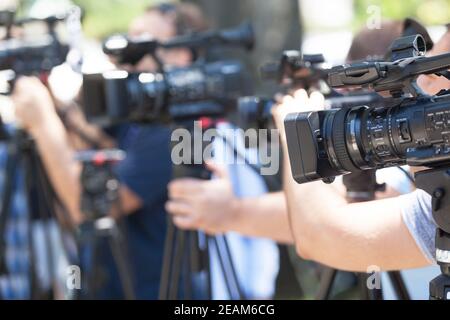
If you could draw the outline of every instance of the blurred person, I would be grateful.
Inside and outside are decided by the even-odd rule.
[[[67,123],[76,124],[78,130],[82,129],[87,136],[99,141],[101,147],[112,147],[115,141],[118,147],[127,152],[127,158],[119,164],[117,169],[122,185],[120,190],[122,203],[125,213],[129,214],[125,218],[128,249],[133,273],[136,277],[135,282],[137,297],[155,299],[157,295],[166,227],[165,223],[164,204],[167,199],[167,185],[171,178],[170,139],[170,130],[158,125],[148,126],[128,125],[115,128],[108,132],[115,140],[108,138],[99,130],[86,123],[78,109],[71,105],[57,111]],[[78,179],[80,172],[79,164],[73,160],[74,150],[67,146],[69,136],[55,112],[49,95],[36,79],[22,79],[17,83],[14,99],[18,106],[17,113],[23,124],[36,140],[50,176],[60,196],[70,209],[72,219],[75,224],[82,224],[83,216],[79,208],[79,200],[80,187]],[[273,285],[277,270],[277,253],[274,244],[268,241],[255,241],[235,235],[228,235],[233,256],[237,261],[236,266],[238,274],[243,274],[240,279],[243,283],[245,292],[249,298],[269,298],[273,292]],[[152,7],[131,23],[129,33],[132,38],[147,35],[154,36],[160,41],[167,41],[176,35],[204,30],[207,25],[199,10],[195,6],[163,4],[156,7]],[[122,298],[117,272],[110,251],[100,249],[102,265],[107,266],[107,279],[99,294],[99,298]],[[169,50],[158,50],[157,55],[165,66],[180,67],[191,65],[194,53],[186,49],[171,49]],[[212,258],[214,298],[226,298],[224,285],[218,273],[217,259]],[[147,72],[156,70],[157,65],[151,56],[146,56],[135,66],[122,66],[132,72]],[[266,256],[264,266],[254,266],[254,262]]]
[[[111,129],[108,133],[114,140],[102,140],[100,144],[113,145],[127,152],[127,157],[116,169],[121,182],[120,197],[122,207],[125,214],[123,218],[127,240],[127,251],[131,268],[136,298],[141,299],[156,299],[158,293],[166,226],[164,207],[166,199],[166,186],[171,179],[170,139],[170,129],[158,125],[148,126],[127,124]],[[16,108],[16,114],[22,125],[35,140],[50,179],[60,198],[67,207],[74,225],[81,225],[83,221],[83,214],[80,210],[80,164],[75,161],[75,151],[69,144],[68,133],[56,112],[52,97],[37,78],[22,78],[17,81],[12,97]],[[135,36],[146,34],[152,36],[161,41],[166,41],[180,34],[204,30],[206,26],[198,9],[191,5],[176,5],[162,4],[148,9],[131,23],[129,33]],[[113,257],[105,242],[101,244],[98,258],[104,270],[102,287],[96,292],[96,298],[107,299],[122,299],[123,295],[119,278]],[[157,53],[165,66],[184,67],[192,62],[192,53],[187,49],[175,49]],[[151,57],[145,57],[134,71],[155,71]],[[80,115],[76,108],[69,107],[63,116],[75,122]],[[101,138],[104,134],[96,130],[96,136]],[[87,132],[88,137],[93,132]]]
[[[14,124],[14,112],[10,99],[6,96],[0,96],[1,132],[2,137],[0,143],[0,167],[2,171],[0,178],[0,188],[2,208],[2,223],[0,253],[2,267],[0,275],[0,300],[63,298],[63,287],[58,285],[57,280],[62,278],[56,272],[54,268],[60,268],[67,265],[67,257],[63,249],[61,234],[54,220],[45,218],[48,214],[39,201],[39,192],[34,184],[34,177],[27,174],[36,174],[26,161],[22,152],[24,147],[15,138],[20,132],[19,128]],[[0,5],[0,10],[16,10],[18,6],[18,1],[3,1]],[[9,35],[12,39],[23,37],[24,31],[22,26],[13,26]]]
[[[238,199],[234,194],[230,193],[229,182],[226,175],[222,175],[222,185],[216,181],[213,185],[208,181],[195,181],[198,186],[198,190],[202,197],[197,197],[197,193],[189,192],[190,198],[179,199],[179,195],[193,188],[195,184],[186,182],[182,180],[171,182],[169,186],[170,201],[165,205],[169,212],[175,216],[175,221],[181,228],[202,228],[212,233],[220,233],[228,231],[234,231],[250,235],[266,237],[268,236],[282,243],[291,243],[293,239],[290,230],[287,217],[287,209],[285,205],[285,198],[283,192],[274,193],[256,197],[246,197]],[[385,21],[380,30],[372,30],[364,29],[356,35],[348,54],[347,61],[370,59],[383,57],[393,41],[401,35],[404,29],[404,21]],[[307,93],[299,90],[296,94],[302,101]],[[392,187],[389,191],[389,195],[399,195]],[[181,209],[183,201],[188,203],[190,207]],[[316,108],[320,108],[320,99],[314,103]],[[219,191],[220,197],[215,196],[216,192],[215,188]],[[224,206],[227,202],[230,206]],[[398,188],[404,188],[397,185]],[[366,41],[367,37],[370,41]]]
[[[300,185],[294,181],[290,172],[290,163],[286,160],[285,182],[284,187],[293,235],[298,253],[307,258],[339,269],[366,272],[369,266],[377,265],[383,271],[419,268],[436,264],[435,247],[435,234],[437,225],[432,216],[431,196],[421,189],[403,196],[364,203],[348,204],[340,191],[335,186],[316,182]],[[282,142],[285,152],[287,152],[287,146],[284,134],[284,119],[286,114],[294,111],[294,105],[308,103],[291,97],[286,97],[283,104],[274,109],[274,117],[281,132]],[[429,76],[421,76],[418,83],[426,93],[433,94],[443,89],[449,89],[449,83],[444,77]],[[444,35],[428,54],[433,55],[447,53],[450,45],[449,30]],[[325,197],[327,201],[321,201]]]
[[[359,61],[383,58],[387,49],[394,41],[405,33],[411,34],[416,33],[420,33],[424,38],[427,44],[428,50],[427,55],[434,55],[450,51],[450,43],[448,35],[444,35],[441,40],[436,44],[432,44],[432,41],[426,30],[417,21],[411,19],[387,21],[382,22],[381,29],[379,30],[364,29],[357,34],[354,39],[347,58],[348,63]],[[413,168],[412,173],[408,166],[403,166],[403,171],[398,168],[388,168],[377,171],[377,179],[379,183],[386,183],[390,190],[388,190],[389,196],[396,196],[414,191],[415,187],[407,176],[407,172],[411,172],[411,176],[418,168]],[[428,288],[429,280],[434,278],[439,272],[439,267],[435,267],[402,271],[403,278],[412,299],[417,300],[428,299]],[[425,77],[421,76],[419,79],[419,85],[427,94],[434,94],[438,92],[443,88],[448,87],[448,81],[445,77],[429,76]],[[382,276],[383,298],[386,300],[391,300],[396,298],[395,292],[392,290],[391,283],[384,272]]]
[[[201,228],[212,234],[234,231],[249,235],[267,237],[286,243],[295,243],[300,256],[343,270],[366,272],[368,266],[375,265],[386,271],[425,267],[434,263],[434,234],[436,226],[431,216],[430,197],[424,192],[419,190],[408,195],[366,203],[347,204],[343,187],[338,185],[326,185],[321,182],[299,185],[293,180],[290,171],[290,163],[285,156],[285,193],[270,194],[261,197],[237,199],[231,188],[229,180],[222,174],[222,184],[199,181],[194,182],[174,181],[169,186],[170,200],[165,207],[174,217],[175,222],[180,228],[191,229]],[[295,93],[293,97],[287,95],[280,106],[274,110],[274,116],[280,130],[285,153],[287,154],[283,120],[286,113],[298,111],[299,106],[303,106],[307,111],[311,105],[315,109],[323,103],[323,97],[314,94],[310,99],[304,89]],[[445,48],[448,43],[448,32],[429,54],[443,54],[438,48]],[[431,93],[426,83],[422,89]],[[429,80],[425,75],[422,80]],[[216,187],[221,193],[215,192]]]

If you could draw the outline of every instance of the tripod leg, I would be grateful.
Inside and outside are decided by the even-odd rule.
[[[226,259],[229,265],[230,270],[231,274],[236,290],[237,291],[239,300],[246,300],[246,298],[239,281],[236,270],[231,253],[231,250],[227,239],[225,235],[224,235],[220,237],[222,239],[224,246],[226,255]]]
[[[209,249],[210,241],[210,237],[207,235],[205,235],[205,246],[202,252],[202,259],[206,277],[206,282],[207,298],[208,300],[212,300],[213,296],[212,283],[211,275],[210,258],[210,247]]]
[[[123,245],[123,239],[119,229],[115,224],[109,236],[109,242],[110,246],[118,271],[124,294],[126,300],[136,300],[133,287],[133,282],[131,278],[131,272],[126,258],[125,249]]]
[[[190,231],[192,232],[189,232],[190,236],[189,238],[190,256],[190,260],[189,260],[191,267],[192,272],[196,272],[198,273],[202,271],[201,254],[201,250],[199,247],[200,245],[199,240],[199,236],[198,232],[194,231]]]
[[[192,283],[193,279],[192,264],[190,263],[183,263],[184,271],[183,275],[184,285],[184,299],[188,300],[192,300],[193,295],[192,294]],[[184,262],[189,261],[191,261],[192,257],[191,247],[190,245],[185,247],[184,256]],[[187,232],[186,237],[186,242],[191,245],[194,234],[193,232],[192,232]]]
[[[183,259],[184,248],[186,239],[186,231],[181,231],[183,230],[176,229],[176,233],[177,233],[175,250],[173,264],[172,283],[171,287],[169,291],[169,300],[177,300],[179,292],[179,282],[181,274]]]
[[[227,270],[228,272],[226,265],[225,267],[225,263],[224,258],[220,252],[220,245],[218,241],[217,237],[212,237],[212,242],[215,248],[215,249],[219,262],[223,275],[224,280],[230,299],[233,300],[234,298],[233,292],[230,281],[228,281]]]
[[[90,274],[88,277],[88,294],[87,298],[90,300],[94,300],[96,297],[96,292],[99,286],[98,284],[99,280],[99,275],[97,261],[98,244],[98,240],[94,235],[91,242],[92,248],[90,254]]]
[[[13,143],[8,146],[8,155],[6,160],[4,186],[3,184],[2,200],[0,216],[0,275],[6,274],[8,270],[6,266],[6,242],[5,235],[7,222],[10,211],[13,192],[15,183],[16,173],[16,168],[18,161],[17,148]]]
[[[168,295],[170,283],[170,277],[171,273],[173,249],[174,249],[175,226],[169,216],[167,219],[167,229],[165,243],[164,247],[163,260],[161,272],[160,288],[159,293],[159,299],[164,300],[168,299]]]
[[[360,287],[361,288],[362,296],[364,300],[383,300],[383,293],[381,289],[377,289],[377,288],[373,289],[369,289],[367,283],[368,277],[371,275],[364,273],[360,273],[362,274],[358,274],[358,278]]]
[[[327,300],[330,298],[333,287],[333,286],[338,270],[327,267],[324,267],[321,276],[319,288],[315,298],[317,300]]]
[[[388,272],[388,275],[390,279],[395,292],[398,299],[403,300],[411,300],[411,298],[407,289],[406,285],[400,272],[396,271],[392,272]]]

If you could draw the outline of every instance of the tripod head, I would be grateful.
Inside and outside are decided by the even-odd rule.
[[[82,152],[77,155],[76,159],[82,163],[83,167],[81,176],[82,192],[81,208],[88,221],[93,221],[105,217],[110,213],[113,206],[118,200],[119,194],[118,195],[119,184],[118,180],[113,171],[113,165],[125,158],[125,153],[120,150],[105,150],[103,151],[92,151]]]

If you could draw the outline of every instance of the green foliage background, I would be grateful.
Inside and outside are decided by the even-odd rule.
[[[383,18],[400,19],[407,17],[415,17],[427,25],[439,25],[450,23],[450,0],[355,0],[354,2],[356,19],[354,27],[359,27],[363,25],[367,18],[367,8],[371,5],[377,5],[381,7]]]
[[[102,38],[112,33],[127,31],[127,26],[131,20],[141,12],[146,6],[164,1],[162,0],[71,0],[85,9],[86,15],[84,26],[87,36],[98,38]],[[354,29],[358,29],[365,24],[368,16],[367,9],[370,5],[377,5],[381,7],[383,18],[392,19],[399,19],[411,16],[416,18],[428,25],[446,24],[450,22],[450,0],[354,0],[355,18],[350,26],[346,26]],[[20,0],[25,11],[26,7],[39,0]],[[227,1],[225,0],[210,0],[213,1]],[[166,1],[176,2],[176,0],[168,0]],[[284,4],[282,0],[279,5]],[[339,0],[328,0],[331,1],[341,1]]]
[[[74,3],[82,7],[86,13],[84,24],[85,31],[88,36],[98,38],[102,38],[113,33],[123,32],[127,30],[127,27],[130,21],[140,13],[148,6],[157,2],[154,0],[73,0]]]

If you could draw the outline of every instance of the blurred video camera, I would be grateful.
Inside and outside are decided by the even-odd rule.
[[[326,182],[332,182],[336,176],[371,169],[377,169],[403,165],[437,167],[448,163],[450,156],[450,92],[442,91],[433,97],[423,93],[416,83],[419,76],[434,74],[449,78],[450,54],[446,54],[432,57],[425,57],[426,43],[420,34],[397,39],[390,48],[391,61],[379,62],[365,62],[335,67],[330,70],[328,83],[335,88],[349,87],[368,88],[377,93],[386,93],[375,103],[316,112],[295,113],[288,116],[285,124],[290,160],[294,179],[300,184],[321,179]]]
[[[114,58],[118,64],[127,65],[125,64],[136,65],[145,55],[152,55],[159,63],[159,60],[156,53],[158,49],[187,48],[194,52],[194,57],[198,56],[199,50],[203,50],[215,47],[232,47],[243,48],[249,51],[253,49],[254,45],[254,32],[250,23],[244,23],[235,28],[225,30],[200,32],[176,37],[176,38],[166,42],[161,42],[149,36],[137,37],[133,38],[125,35],[115,35],[108,38],[103,45],[103,50],[105,54]]]
[[[38,76],[42,79],[55,67],[65,62],[69,51],[69,47],[61,42],[58,37],[55,30],[57,24],[63,22],[67,19],[67,15],[56,16],[52,16],[41,19],[34,18],[16,19],[13,11],[5,11],[0,14],[0,25],[6,28],[6,38],[0,41],[0,71],[4,72],[8,81],[13,82],[15,78],[21,75],[34,75]],[[18,38],[11,37],[11,31],[13,27],[22,27],[28,24],[37,22],[43,23],[47,26],[48,32],[46,35],[36,37]]]
[[[201,117],[223,117],[236,109],[237,101],[239,97],[251,94],[251,81],[248,73],[240,62],[234,61],[221,61],[209,63],[199,60],[189,67],[168,69],[161,67],[161,71],[154,73],[130,73],[120,70],[98,74],[84,75],[83,95],[84,103],[84,111],[89,121],[102,125],[108,125],[123,121],[142,122],[158,122],[167,123],[179,121],[197,119]],[[119,38],[111,38],[105,42],[104,49],[105,53],[113,56],[122,64],[134,64],[147,54],[154,56],[157,48],[177,48],[206,49],[212,46],[235,46],[244,48],[248,50],[253,47],[253,32],[250,25],[245,24],[237,28],[223,31],[211,31],[178,37],[168,42],[164,43],[152,40],[132,40],[125,37]]]
[[[328,74],[331,71],[324,66],[325,60],[322,54],[302,55],[300,51],[292,51],[284,51],[280,63],[270,63],[262,67],[261,71],[263,79],[270,80],[275,80],[278,84],[282,86],[281,91],[287,93],[291,93],[296,90],[303,89],[309,92],[313,90],[321,92],[326,99],[326,108],[336,108],[351,107],[363,104],[373,104],[381,99],[377,94],[363,92],[342,94],[335,91],[328,85]],[[239,100],[239,107],[238,107],[240,126],[244,128],[253,128],[260,129],[273,128],[274,126],[271,110],[276,103],[275,99],[258,97],[253,96],[251,97],[244,97]]]
[[[291,50],[283,52],[282,56],[279,62],[272,62],[265,65],[261,68],[261,75],[264,80],[271,81],[276,81],[279,85],[283,86],[282,91],[288,91],[303,88],[308,91],[312,88],[320,88],[327,77],[327,70],[321,66],[325,63],[324,56],[320,54],[314,55],[304,55],[299,51]],[[271,110],[276,103],[275,99],[253,96],[240,98],[238,105],[238,117],[240,126],[247,129],[249,128],[262,129],[274,127]]]

